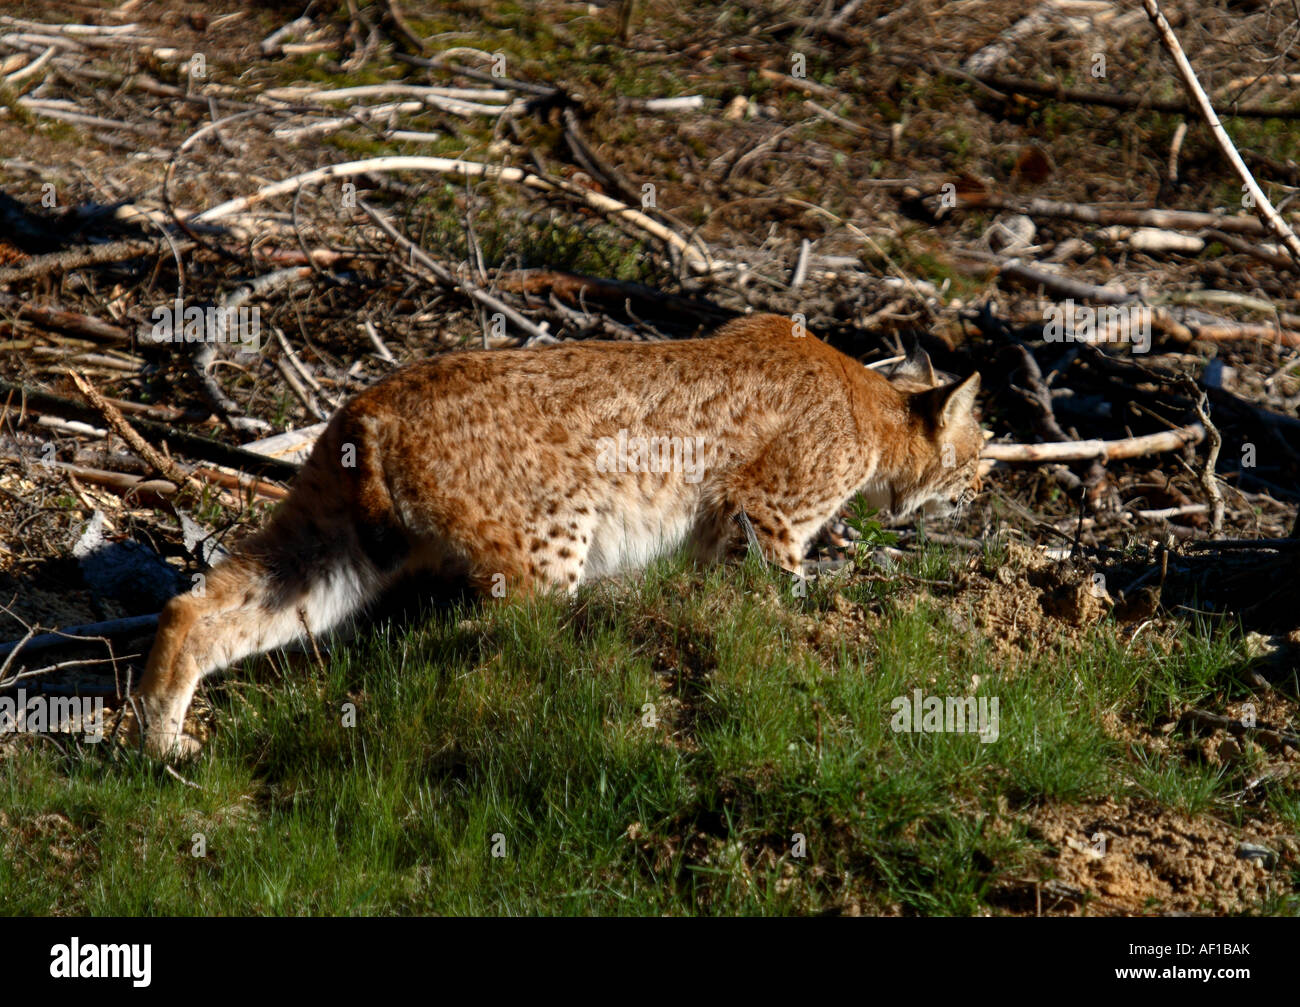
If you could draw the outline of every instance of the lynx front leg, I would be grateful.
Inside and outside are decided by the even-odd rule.
[[[700,525],[695,540],[696,553],[707,560],[715,560],[731,553],[742,553],[752,545],[756,545],[764,559],[793,574],[802,575],[803,544],[783,513],[773,506],[762,501],[728,498],[713,510]]]

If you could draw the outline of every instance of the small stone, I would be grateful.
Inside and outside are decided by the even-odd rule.
[[[1252,860],[1258,862],[1268,870],[1272,870],[1278,860],[1278,854],[1274,851],[1261,845],[1243,842],[1237,846],[1236,855],[1239,859]]]

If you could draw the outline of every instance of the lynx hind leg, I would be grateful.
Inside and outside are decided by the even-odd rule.
[[[233,557],[210,572],[203,588],[171,599],[161,615],[157,634],[139,690],[147,750],[159,757],[194,755],[200,744],[183,731],[184,720],[197,687],[205,676],[247,657],[280,647],[311,634],[324,633],[361,607],[373,596],[379,584],[339,556],[302,567],[298,557],[250,552]]]
[[[246,657],[286,645],[310,634],[324,633],[372,600],[404,563],[404,536],[393,519],[391,506],[374,458],[373,441],[359,436],[358,466],[341,474],[337,464],[340,435],[349,432],[345,423],[328,430],[297,480],[292,494],[268,526],[210,572],[201,587],[170,600],[162,612],[158,631],[137,693],[145,729],[145,749],[160,757],[188,756],[198,751],[199,743],[183,731],[184,720],[196,689],[204,677]]]

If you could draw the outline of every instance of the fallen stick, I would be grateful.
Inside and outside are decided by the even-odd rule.
[[[584,135],[577,115],[573,108],[564,108],[562,115],[565,128],[564,138],[576,162],[594,178],[601,182],[605,188],[611,190],[624,202],[633,203],[640,199],[639,189],[594,149]]]
[[[1195,515],[1207,512],[1211,507],[1207,504],[1192,504],[1182,506],[1151,510],[1136,510],[1132,513],[1139,518],[1146,520],[1167,520],[1174,517]]]
[[[697,110],[703,107],[706,99],[703,95],[689,95],[686,96],[644,99],[630,99],[630,103],[635,107],[639,107],[650,112]]]
[[[289,491],[283,487],[239,473],[235,474],[205,467],[195,467],[190,470],[194,477],[228,489],[236,490],[242,493],[251,490],[255,495],[271,500],[278,501],[287,498]]]
[[[496,289],[528,295],[553,294],[572,305],[580,305],[585,301],[601,301],[622,306],[630,302],[663,311],[689,313],[713,322],[735,318],[736,312],[704,299],[668,293],[643,284],[589,276],[551,269],[522,269],[502,272],[494,276],[493,284]]]
[[[42,55],[32,62],[14,71],[0,80],[0,87],[8,89],[13,88],[23,80],[38,73],[49,63],[56,53],[58,46],[49,46]]]
[[[161,251],[161,243],[153,239],[130,238],[84,248],[68,249],[31,258],[21,265],[0,269],[0,285],[28,279],[48,274],[60,274],[87,266],[111,264]],[[176,243],[178,251],[186,251],[194,244],[182,239]]]
[[[497,88],[453,88],[392,82],[383,84],[357,86],[334,89],[325,89],[306,87],[288,87],[272,89],[262,93],[266,97],[292,103],[304,102],[327,103],[393,95],[423,98],[446,98],[469,102],[488,100],[499,102],[509,102],[512,96],[509,91]],[[497,106],[493,110],[499,113],[504,106]]]
[[[1281,551],[1291,551],[1300,550],[1300,537],[1289,537],[1278,539],[1231,539],[1195,541],[1187,543],[1186,549],[1201,551],[1230,551],[1260,549],[1267,549]]]
[[[1241,323],[1239,324],[1208,324],[1204,325],[1188,324],[1188,328],[1191,338],[1204,341],[1219,342],[1254,340],[1300,349],[1300,332],[1259,323]]]
[[[311,19],[305,16],[301,16],[277,29],[259,42],[259,48],[264,55],[270,55],[282,49],[283,39],[300,37],[313,27]]]
[[[141,506],[152,507],[161,506],[177,494],[178,488],[175,482],[165,479],[151,478],[134,474],[94,468],[56,461],[44,464],[76,478],[119,494],[125,499]],[[239,501],[226,501],[237,506]]]
[[[109,26],[89,24],[44,22],[3,15],[0,19],[0,24],[23,30],[47,32],[62,35],[93,36],[114,36],[129,35],[141,29],[139,22],[115,26]]]
[[[321,422],[309,426],[264,438],[244,445],[244,450],[274,460],[283,465],[291,466],[295,471],[301,463],[305,461],[316,441],[324,430],[327,423]]]
[[[1250,735],[1268,743],[1273,747],[1280,748],[1285,745],[1300,747],[1300,734],[1271,728],[1262,725],[1254,727],[1236,719],[1193,708],[1184,713],[1180,720],[1180,725],[1185,730],[1189,727],[1204,727],[1211,730],[1224,729],[1237,736]]]
[[[380,359],[389,364],[397,364],[398,362],[382,339],[379,335],[371,321],[367,319],[364,323],[362,327],[378,352]]]
[[[1215,470],[1222,443],[1222,437],[1217,427],[1210,418],[1207,392],[1199,389],[1191,377],[1185,375],[1182,380],[1184,389],[1193,397],[1194,407],[1200,422],[1208,432],[1208,448],[1206,458],[1199,474],[1199,481],[1211,504],[1211,533],[1216,536],[1221,532],[1225,509],[1225,503],[1219,487]]]
[[[116,408],[110,403],[82,376],[74,371],[69,371],[70,378],[89,404],[101,414],[109,427],[122,438],[135,453],[153,469],[178,485],[184,485],[196,492],[201,491],[201,486],[197,481],[180,472],[172,460],[163,456],[136,431]]]
[[[412,262],[418,263],[435,276],[439,282],[450,287],[463,289],[470,298],[489,309],[501,313],[530,335],[532,339],[546,340],[550,334],[503,302],[463,279],[459,279],[450,271],[427,255],[421,248],[409,239],[380,211],[370,206],[364,200],[358,200],[358,206],[401,248],[408,254]]]
[[[1292,261],[1287,255],[1274,252],[1233,235],[1211,229],[1207,229],[1201,236],[1204,241],[1216,241],[1231,249],[1264,261],[1279,269],[1291,269]]]
[[[1206,435],[1205,427],[1197,423],[1184,428],[1110,441],[1094,440],[1031,444],[999,443],[986,444],[981,454],[982,459],[1006,462],[1050,462],[1096,460],[1105,461],[1140,457],[1175,450],[1187,444],[1199,443]]]
[[[958,205],[1004,210],[1032,217],[1050,217],[1100,225],[1120,225],[1178,230],[1198,230],[1209,228],[1231,233],[1258,235],[1266,234],[1266,228],[1256,217],[1248,215],[1226,215],[1195,211],[1106,207],[1042,199],[1018,200],[989,193],[964,193],[958,188]]]
[[[707,259],[694,245],[654,219],[612,198],[563,180],[544,178],[517,168],[447,158],[423,156],[382,156],[364,160],[338,163],[309,171],[266,185],[250,195],[229,200],[187,218],[189,224],[208,223],[246,210],[273,197],[291,192],[304,185],[332,178],[352,177],[370,172],[421,171],[455,175],[463,179],[486,178],[518,183],[543,192],[562,192],[580,199],[592,207],[634,225],[677,251],[696,272],[708,272],[711,267]]]
[[[1300,266],[1300,240],[1273,206],[1250,172],[1218,118],[1208,96],[1198,80],[1172,28],[1160,10],[1156,0],[1143,0],[1144,6],[1164,46],[1174,61],[1185,86],[1223,153],[1237,173],[1252,200],[1252,204],[1264,218],[1270,228],[1291,254],[1296,264]]]
[[[24,655],[50,649],[51,647],[95,643],[108,639],[139,635],[156,630],[159,614],[150,614],[68,627],[62,630],[41,634],[34,634],[24,639],[0,644],[0,658],[9,659],[11,655],[20,650]]]
[[[1190,114],[1196,110],[1186,101],[1159,99],[1127,93],[1108,93],[1087,89],[1062,87],[1059,83],[1033,81],[1028,79],[991,73],[962,70],[905,57],[886,57],[888,62],[909,67],[917,66],[927,71],[958,80],[973,79],[988,88],[1002,93],[997,96],[1005,98],[1007,92],[1050,98],[1069,103],[1088,104],[1127,110],[1146,110],[1175,114]],[[1278,108],[1262,105],[1244,105],[1225,110],[1224,115],[1239,118],[1259,118],[1300,119],[1300,108]]]
[[[36,99],[20,98],[15,104],[34,115],[79,125],[102,128],[153,136],[157,136],[160,132],[155,126],[147,126],[80,113],[42,102]]]
[[[397,0],[385,0],[385,5],[389,18],[398,34],[416,49],[422,52],[429,50],[429,45],[416,34],[398,6]]]
[[[177,484],[169,479],[162,479],[56,461],[43,464],[88,483],[110,490],[144,506],[160,506],[179,492]],[[205,467],[177,465],[178,470],[198,481],[218,487],[220,503],[237,509],[245,503],[241,494],[251,491],[259,497],[276,502],[287,498],[289,491],[283,487],[239,473],[231,473]],[[5,455],[6,460],[18,460],[12,455]],[[224,490],[238,491],[234,495]]]
[[[0,291],[0,309],[13,309],[17,319],[43,328],[66,333],[100,343],[118,343],[131,341],[131,333],[126,329],[91,316],[54,307],[21,303],[17,297]]]
[[[156,440],[165,440],[171,449],[195,458],[217,463],[232,468],[249,471],[277,479],[291,479],[298,471],[297,465],[205,437],[180,431],[164,424],[137,418],[135,427]],[[44,412],[51,412],[73,419],[94,423],[101,422],[101,414],[82,403],[38,389],[13,383],[0,379],[0,408],[6,405]]]
[[[1057,297],[1106,304],[1126,304],[1138,301],[1137,295],[1076,280],[1027,265],[1018,259],[1011,259],[1001,264],[998,276],[1030,289],[1041,288]]]

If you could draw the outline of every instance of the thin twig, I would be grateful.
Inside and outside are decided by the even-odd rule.
[[[1223,153],[1240,177],[1252,200],[1255,208],[1263,217],[1270,228],[1292,255],[1296,264],[1300,266],[1300,239],[1273,206],[1250,172],[1218,118],[1208,96],[1198,80],[1172,28],[1160,10],[1156,0],[1143,0],[1144,6],[1163,44],[1175,63],[1185,86]]]

